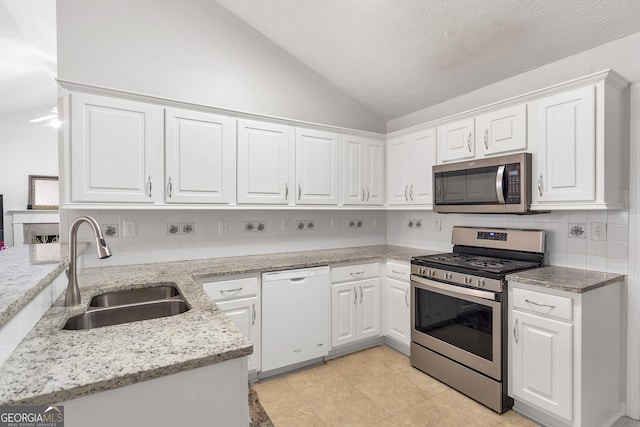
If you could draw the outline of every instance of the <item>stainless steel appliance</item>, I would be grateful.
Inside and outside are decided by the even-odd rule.
[[[529,212],[531,201],[531,153],[521,153],[511,155],[433,166],[434,201],[434,211],[448,213],[460,212],[465,213],[473,212],[478,213],[514,213],[523,214]]]
[[[507,395],[507,341],[506,337],[507,309],[506,274],[542,266],[545,261],[545,232],[536,230],[490,229],[486,228],[454,227],[452,233],[453,253],[414,257],[411,262],[411,302],[412,326],[411,361],[412,365],[456,389],[497,412],[502,413],[512,406],[512,400]]]

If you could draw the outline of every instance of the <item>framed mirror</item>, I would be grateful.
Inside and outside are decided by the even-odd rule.
[[[59,209],[59,193],[58,176],[49,176],[29,175],[29,199],[27,209],[40,210],[55,210]]]

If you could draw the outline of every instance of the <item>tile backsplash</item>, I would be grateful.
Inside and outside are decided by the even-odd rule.
[[[523,216],[517,215],[444,214],[427,211],[387,211],[387,244],[400,245],[447,251],[451,250],[451,228],[455,225],[533,229],[547,230],[548,263],[552,265],[627,274],[628,270],[628,246],[629,234],[627,209],[619,211],[561,211]],[[591,225],[595,223],[605,223],[606,239],[594,240]],[[408,227],[408,221],[421,220],[422,228]],[[572,226],[582,229],[582,233],[570,233]]]
[[[100,260],[93,256],[83,256],[84,267],[146,263],[234,256],[385,244],[386,240],[386,211],[246,210],[61,210],[61,241],[68,241],[68,226],[77,216],[86,215],[94,217],[105,230],[105,225],[111,226],[112,238],[105,232],[105,237],[113,253],[111,258]],[[81,226],[79,240],[93,241],[92,231],[89,226]],[[88,251],[96,252],[91,245]]]
[[[384,244],[407,246],[434,250],[451,251],[451,228],[456,225],[535,229],[547,230],[548,264],[560,266],[621,273],[628,273],[628,211],[560,211],[531,215],[438,214],[431,211],[352,211],[260,210],[62,210],[61,215],[61,230],[68,230],[68,225],[75,218],[82,215],[91,215],[102,225],[118,226],[112,237],[105,236],[114,256],[103,261],[91,256],[84,256],[84,266],[118,265],[244,255]],[[603,240],[592,234],[593,223],[605,225]],[[79,239],[92,240],[90,227],[82,226]],[[68,240],[66,231],[62,231],[62,241]]]

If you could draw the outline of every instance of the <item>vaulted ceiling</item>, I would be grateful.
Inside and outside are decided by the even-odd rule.
[[[388,120],[410,113],[548,63],[640,31],[640,1],[636,0],[317,0],[215,0],[221,5],[367,107]]]

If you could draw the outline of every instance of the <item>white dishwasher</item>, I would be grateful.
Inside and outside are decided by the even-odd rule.
[[[328,266],[263,273],[262,278],[262,351],[262,371],[266,372],[326,356],[329,350],[330,334],[330,270]]]

